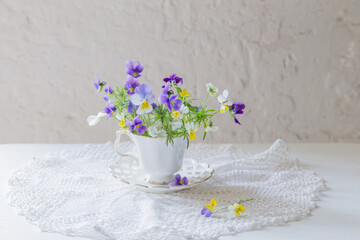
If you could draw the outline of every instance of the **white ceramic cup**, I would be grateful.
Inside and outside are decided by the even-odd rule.
[[[166,138],[162,137],[156,138],[136,135],[124,130],[121,130],[116,132],[117,136],[115,143],[115,147],[116,151],[119,155],[132,158],[136,161],[140,168],[146,175],[146,181],[150,183],[159,184],[167,184],[173,180],[175,175],[173,175],[182,168],[184,155],[186,146],[186,141],[182,137],[174,139],[174,145],[170,144],[166,145]],[[137,157],[124,153],[119,152],[118,147],[117,147],[122,134],[127,134],[135,145],[139,156],[139,160]]]

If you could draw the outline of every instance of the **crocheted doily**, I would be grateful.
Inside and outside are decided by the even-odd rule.
[[[278,139],[267,151],[257,154],[251,154],[244,152],[234,145],[218,145],[194,144],[187,150],[186,157],[209,163],[215,170],[213,177],[197,186],[170,194],[157,194],[142,192],[114,179],[109,173],[108,168],[120,158],[114,151],[114,147],[110,142],[105,144],[92,144],[76,150],[69,150],[56,153],[50,153],[43,157],[33,158],[28,165],[14,172],[9,182],[8,197],[10,204],[18,208],[27,221],[44,231],[93,238],[101,236],[112,239],[159,239],[171,234],[185,237],[189,239],[212,239],[224,234],[230,234],[260,228],[264,226],[277,225],[290,221],[298,220],[309,214],[314,207],[319,192],[325,189],[324,181],[312,171],[301,168],[296,160],[289,159],[286,144]],[[251,198],[256,199],[243,204],[247,212],[239,217],[230,217],[226,211],[217,213],[207,219],[200,214],[202,207],[213,198],[217,199],[218,207],[230,205],[240,200]],[[127,152],[132,146],[126,142],[120,146]]]

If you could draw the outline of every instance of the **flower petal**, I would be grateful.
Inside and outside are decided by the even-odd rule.
[[[218,98],[217,98],[219,103],[223,103],[227,100],[226,99],[223,95],[219,95]]]
[[[138,129],[137,127],[137,130],[138,134],[143,135],[146,130],[147,129],[145,125],[140,125]]]
[[[135,117],[137,118],[134,118],[133,123],[135,125],[143,124],[141,123],[143,122],[139,117]]]
[[[245,213],[245,209],[241,204],[239,207],[239,211],[242,213]]]
[[[209,210],[205,215],[205,217],[208,217],[206,218],[211,217],[212,213],[213,212]]]
[[[189,182],[187,177],[183,177],[182,181],[183,179],[183,185],[188,185],[188,181]]]
[[[152,93],[152,88],[150,84],[143,84],[139,87],[142,87],[142,91],[144,91],[145,95],[149,93]]]
[[[158,135],[158,131],[156,127],[154,126],[150,126],[148,129],[149,135],[153,137],[157,137]]]
[[[174,187],[180,185],[176,182],[174,181],[168,184],[170,185],[167,186]]]
[[[222,95],[226,98],[225,99],[227,98],[229,94],[228,90],[224,90]]]
[[[241,124],[237,119],[234,114],[234,119],[235,123],[239,124],[240,126]]]
[[[151,105],[155,100],[155,95],[152,93],[147,93],[145,97],[145,98]]]
[[[173,103],[172,106],[174,109],[175,110],[177,111],[180,110],[182,103],[183,102],[179,99],[175,99],[174,101],[174,105]]]
[[[171,111],[171,106],[170,102],[167,102],[166,104],[169,111]]]
[[[131,101],[134,105],[138,106],[141,105],[142,101],[143,103],[143,98],[142,96],[138,94],[135,94],[131,96]]]
[[[169,102],[169,98],[164,94],[160,94],[159,98],[158,99],[159,103],[162,104],[167,104]]]
[[[153,108],[152,109],[152,105],[147,102],[148,103],[144,103],[147,101],[145,100],[139,107],[136,112],[136,113],[140,115],[152,112]]]
[[[91,115],[93,116],[88,116],[87,121],[90,127],[91,126],[95,126],[100,120],[101,119],[96,116]]]
[[[174,181],[178,182],[182,179],[181,178],[180,174],[176,174],[174,178]]]
[[[201,211],[201,214],[204,215],[210,210],[204,207]]]

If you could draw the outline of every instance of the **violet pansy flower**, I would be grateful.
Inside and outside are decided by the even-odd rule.
[[[183,84],[183,79],[177,76],[175,75],[177,74],[171,74],[168,78],[164,78],[163,81],[167,83],[168,82],[170,82],[171,85],[177,85],[179,83]]]
[[[136,106],[132,103],[130,101],[127,107],[128,114],[129,113],[134,113],[135,111],[135,114],[138,108],[138,106]]]
[[[135,106],[139,106],[136,112],[138,114],[144,114],[149,113],[153,110],[152,103],[154,102],[155,98],[154,93],[153,95],[151,85],[147,84],[143,84],[141,85],[135,89],[135,93],[131,96],[131,104],[132,102]]]
[[[136,92],[134,92],[136,88],[136,87],[140,86],[140,84],[137,79],[129,75],[127,77],[127,81],[125,83],[125,87],[128,89],[127,94],[132,95]]]
[[[234,119],[235,123],[239,124],[240,125],[242,124],[236,119],[236,115],[239,114],[243,114],[243,109],[245,108],[245,104],[240,102],[234,102],[231,107],[234,115]]]
[[[201,212],[202,215],[205,215],[205,217],[211,217],[212,214],[214,210],[216,205],[217,205],[217,201],[215,199],[211,199],[210,204],[206,204],[204,207]]]
[[[184,185],[188,185],[188,181],[187,177],[183,177],[182,179],[180,174],[176,174],[174,178],[173,182],[169,183],[170,188],[171,187]]]
[[[108,87],[104,89],[104,90],[106,94],[103,98],[105,101],[108,101],[110,96],[113,92],[113,90],[111,86],[109,85]]]
[[[100,82],[100,80],[97,76],[96,78],[96,82],[94,83],[93,84],[93,85],[97,91],[94,93],[96,94],[100,91],[102,90],[103,86],[107,85],[106,84],[105,82]]]
[[[143,71],[143,67],[138,61],[134,60],[130,60],[126,61],[126,73],[130,75],[135,78],[142,76],[139,74]]]
[[[176,99],[178,95],[173,95],[169,97],[163,93],[159,96],[158,100],[160,104],[166,104],[168,108],[168,109],[170,112],[172,108],[176,111],[177,111],[181,108],[182,102],[180,99]]]
[[[110,119],[115,111],[116,111],[116,108],[114,104],[113,104],[110,100],[104,109],[104,112],[107,114],[109,114],[108,119]]]
[[[141,135],[144,134],[144,133],[146,130],[147,129],[145,125],[142,125],[142,120],[138,118],[138,116],[136,117],[131,121],[125,123],[125,125],[129,126],[130,127],[130,131],[133,132],[136,128],[137,133]]]
[[[162,92],[164,95],[168,95],[168,93],[172,85],[168,82],[169,83],[167,83],[163,86],[161,87],[163,88]]]

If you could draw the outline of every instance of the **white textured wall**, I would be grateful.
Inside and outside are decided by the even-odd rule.
[[[86,117],[103,109],[104,104],[100,96],[94,96],[92,84],[95,75],[112,84],[123,84],[125,77],[123,62],[128,59],[138,59],[145,67],[142,80],[159,88],[163,77],[175,72],[184,78],[186,87],[199,97],[205,97],[204,83],[212,81],[222,89],[229,88],[232,99],[238,99],[246,103],[246,113],[241,119],[242,127],[235,126],[229,118],[217,118],[216,124],[223,130],[209,137],[208,142],[268,142],[280,137],[290,142],[305,141],[337,141],[360,142],[360,1],[341,0],[337,1],[243,1],[189,0],[167,1],[151,0],[103,1],[74,0],[70,1],[44,0],[0,0],[0,77],[0,124],[1,128],[0,142],[102,142],[114,139],[115,122],[103,122],[93,128],[87,126]]]

